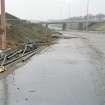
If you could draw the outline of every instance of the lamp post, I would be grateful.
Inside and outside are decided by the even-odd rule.
[[[68,1],[69,7],[69,12],[68,10],[69,14],[69,18],[71,18],[71,1]]]
[[[89,0],[87,0],[87,10],[86,23],[86,31],[88,31],[89,18]]]
[[[68,11],[68,17],[70,20],[71,22],[71,0],[67,0],[67,3],[68,7],[67,5],[68,9],[67,7]],[[67,24],[67,28],[70,29],[71,28],[71,24]]]

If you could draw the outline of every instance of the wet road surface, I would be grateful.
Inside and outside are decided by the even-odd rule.
[[[57,40],[57,43],[47,48],[40,54],[35,56],[26,64],[25,64],[21,67],[16,69],[15,71],[4,78],[0,80],[0,105],[104,105],[105,94],[102,94],[103,92],[97,84],[97,81],[101,81],[98,74],[97,73],[97,69],[100,69],[100,64],[99,67],[95,64],[94,60],[91,55],[92,53],[95,57],[94,51],[90,48],[87,45],[84,40],[86,39],[78,38],[64,38]],[[64,33],[65,36],[69,36],[69,34]]]

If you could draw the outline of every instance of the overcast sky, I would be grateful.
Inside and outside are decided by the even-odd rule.
[[[86,8],[87,0],[6,0],[6,11],[14,15],[24,19],[41,20],[58,19],[68,18],[70,16],[78,16],[85,15],[86,13]],[[89,13],[95,14],[98,13],[105,13],[105,0],[90,0],[89,7]]]

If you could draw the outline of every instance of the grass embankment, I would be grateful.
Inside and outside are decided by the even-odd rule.
[[[46,28],[41,25],[35,24],[32,23],[27,21],[21,20],[18,18],[9,14],[6,14],[6,18],[8,19],[7,24],[7,43],[8,47],[15,48],[21,46],[25,41],[29,39],[29,40],[42,42],[49,43],[53,40],[52,35],[53,33],[55,33],[50,30],[48,30],[47,34],[46,32]],[[15,19],[17,20],[12,20]]]
[[[105,32],[105,22],[101,23],[97,23],[89,27],[89,30],[96,31],[101,31]]]

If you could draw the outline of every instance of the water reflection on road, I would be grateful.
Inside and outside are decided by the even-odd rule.
[[[52,46],[48,48],[39,55],[35,56],[26,64],[22,67],[17,69],[11,74],[0,80],[0,105],[104,105],[104,99],[105,97],[98,94],[99,93],[96,87],[96,84],[94,78],[96,78],[94,74],[95,74],[96,70],[96,66],[90,62],[92,58],[90,58],[89,52],[92,52],[91,51],[80,38],[75,38],[71,39],[60,39],[57,44],[53,45]]]

